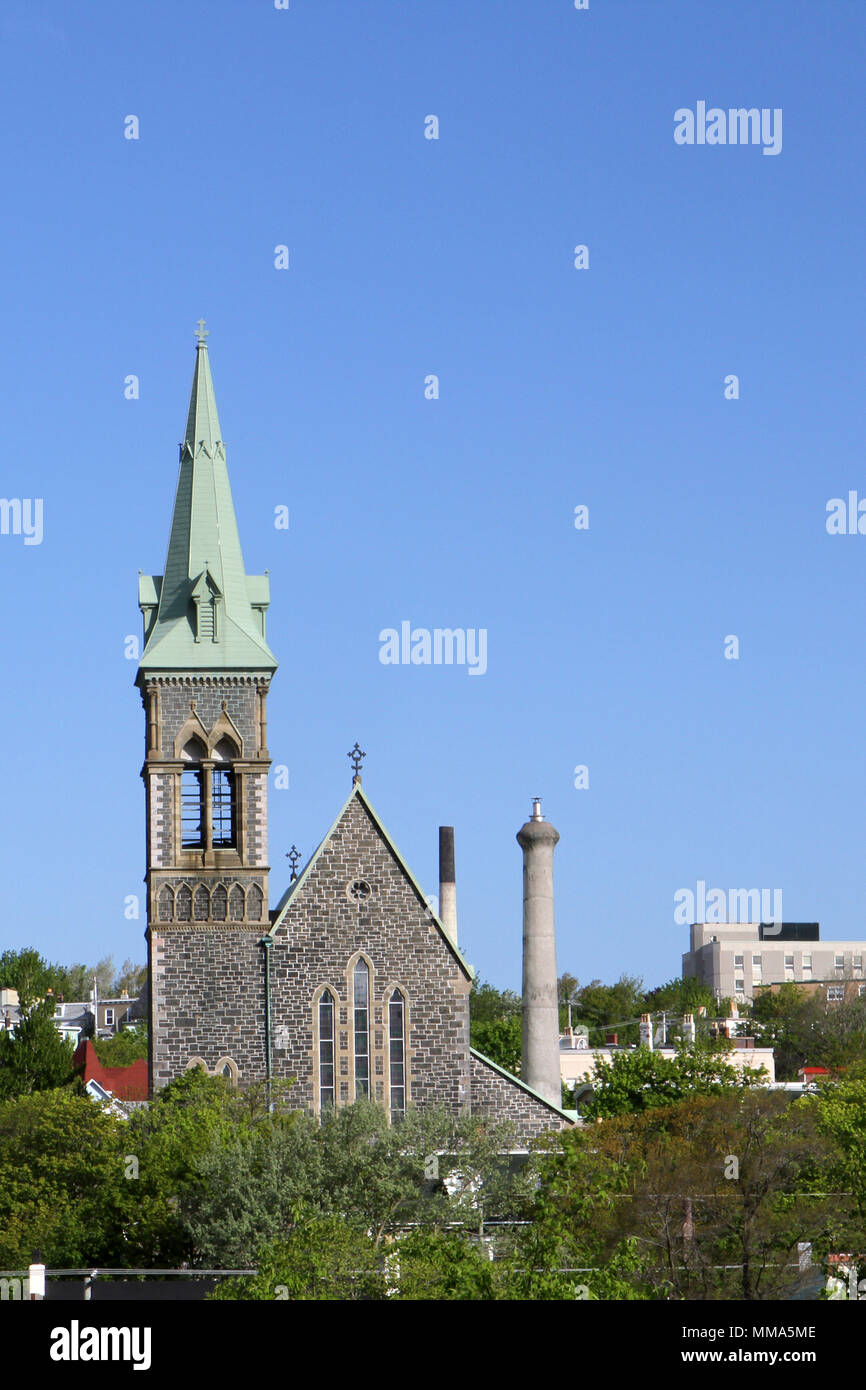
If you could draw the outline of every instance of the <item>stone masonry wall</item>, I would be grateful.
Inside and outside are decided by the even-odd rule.
[[[360,798],[354,797],[303,886],[290,903],[272,948],[272,1004],[275,1035],[274,1074],[296,1077],[296,1099],[301,1107],[316,1111],[314,1024],[314,994],[327,985],[336,998],[337,1103],[354,1101],[352,1017],[350,991],[352,965],[361,951],[371,967],[370,1045],[373,1098],[388,1105],[388,998],[396,985],[407,999],[407,1103],[420,1105],[441,1104],[457,1110],[469,1099],[469,981]],[[355,902],[347,891],[355,880],[363,880],[372,890],[366,899]]]
[[[227,711],[243,740],[243,758],[254,757],[258,747],[256,686],[248,679],[234,678],[225,672],[213,677],[163,677],[160,681],[159,700],[162,729],[162,750],[165,757],[172,757],[175,738],[190,715],[190,699],[196,700],[196,713],[208,731],[216,722],[222,711],[222,700],[227,702]]]
[[[488,1113],[513,1124],[519,1137],[524,1143],[548,1131],[568,1128],[568,1122],[545,1104],[514,1083],[510,1082],[473,1052],[471,1059],[472,1115]]]
[[[163,935],[155,925],[150,932],[152,1023],[152,1085],[155,1090],[183,1072],[193,1057],[201,1057],[212,1072],[221,1058],[229,1057],[238,1067],[240,1085],[263,1079],[266,1075],[264,951],[260,943],[263,931],[225,930],[172,931]]]

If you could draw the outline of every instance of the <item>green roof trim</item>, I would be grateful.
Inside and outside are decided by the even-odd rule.
[[[265,612],[269,603],[269,577],[246,575],[231,491],[206,342],[202,336],[198,343],[164,576],[139,576],[139,602],[145,619],[145,644],[139,670],[240,670],[273,672],[278,666],[265,637]]]
[[[353,799],[356,798],[363,804],[396,860],[429,913],[434,924],[453,955],[470,981],[474,979],[475,973],[473,968],[463,957],[457,947],[452,943],[439,918],[429,907],[426,897],[359,782],[354,784],[351,791],[330,828],[308,861],[298,878],[290,884],[277,905],[274,918],[268,934],[273,936],[282,922],[289,907],[309,876],[321,853],[330,840],[346,813]]]
[[[567,1111],[559,1105],[549,1101],[539,1093],[531,1088],[527,1084],[473,1047],[469,1047],[471,1054],[496,1072],[509,1082],[515,1085],[563,1118],[573,1123],[577,1120],[577,1111]]]

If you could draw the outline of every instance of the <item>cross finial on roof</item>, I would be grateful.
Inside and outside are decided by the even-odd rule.
[[[209,331],[205,329],[205,321],[202,317],[198,322],[196,331],[196,335],[199,345],[206,345],[204,340],[209,336]]]
[[[301,855],[294,843],[285,857],[289,858],[291,867],[291,877],[290,881],[295,881],[297,877],[296,867]]]
[[[358,742],[356,741],[353,748],[347,755],[352,764],[353,772],[353,785],[361,783],[360,769],[362,761],[366,757],[366,753],[360,749]]]

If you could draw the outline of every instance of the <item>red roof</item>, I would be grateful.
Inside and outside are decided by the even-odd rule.
[[[82,1079],[85,1084],[91,1080],[97,1081],[106,1091],[110,1091],[116,1100],[139,1101],[148,1099],[148,1065],[146,1060],[139,1059],[124,1067],[109,1067],[102,1064],[91,1040],[83,1040],[74,1052],[73,1063],[75,1068],[82,1068]]]

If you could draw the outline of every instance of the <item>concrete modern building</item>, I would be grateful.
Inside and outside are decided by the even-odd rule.
[[[151,1088],[160,1088],[193,1065],[241,1084],[291,1077],[298,1106],[317,1115],[365,1096],[381,1103],[396,1119],[411,1103],[510,1118],[523,1138],[569,1124],[558,1085],[539,1091],[486,1060],[469,1045],[469,994],[473,973],[459,950],[453,836],[445,826],[440,837],[441,918],[434,913],[362,787],[360,747],[354,745],[352,789],[329,830],[309,837],[318,847],[273,909],[269,908],[267,700],[277,665],[265,632],[270,579],[246,572],[235,515],[204,330],[201,326],[164,575],[140,575],[139,600],[144,620],[144,647],[136,680],[145,709],[144,779],[147,811],[147,918]],[[550,958],[553,902],[534,921]],[[551,1047],[555,1059],[558,1033],[554,1008]]]
[[[866,941],[820,941],[819,923],[697,923],[690,927],[690,949],[682,957],[682,973],[684,978],[696,978],[709,987],[718,998],[731,998],[739,1002],[752,1000],[756,988],[790,981],[838,983],[863,980]]]

